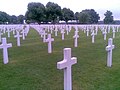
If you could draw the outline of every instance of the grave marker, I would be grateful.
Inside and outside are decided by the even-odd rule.
[[[8,29],[10,28],[7,28],[8,36],[9,38],[10,36],[10,32],[12,32]]]
[[[86,32],[87,30],[87,36],[89,36],[89,29],[88,26]]]
[[[21,33],[22,33],[22,39],[25,40],[25,30],[23,29]]]
[[[48,34],[48,38],[44,41],[47,42],[48,42],[48,53],[52,53],[52,41],[54,41],[54,38],[51,38],[51,34]]]
[[[115,27],[113,27],[113,38],[115,38],[115,34],[116,30],[115,32]]]
[[[106,48],[107,53],[108,51],[107,60],[107,66],[110,67],[112,66],[112,48],[113,50],[115,46],[113,44],[113,39],[111,38],[109,38],[108,42],[108,46]]]
[[[62,40],[64,40],[64,36],[65,32],[63,28],[61,31],[62,36]]]
[[[72,37],[75,39],[74,42],[74,47],[77,47],[78,45],[78,40],[77,39],[79,38],[78,31],[75,31],[75,35]]]
[[[104,40],[106,40],[106,33],[107,35],[106,28],[103,32]]]
[[[22,34],[21,36],[17,30],[17,34],[13,37],[17,38],[17,46],[20,46],[20,37],[22,37]]]
[[[77,58],[76,57],[72,57],[71,59],[71,48],[65,48],[64,51],[64,57],[63,61],[57,62],[57,68],[60,69],[64,69],[64,90],[72,90],[72,80],[71,75],[72,77],[71,70],[72,65],[77,63]]]
[[[7,44],[6,38],[2,38],[2,44],[0,46],[1,49],[3,49],[3,63],[6,64],[9,62],[8,57],[8,52],[7,48],[13,47],[12,46],[12,44],[11,43]]]
[[[92,43],[96,42],[95,41],[95,36],[97,34],[95,34],[93,29],[91,36],[92,36]]]
[[[55,36],[57,36],[58,29],[56,25],[54,32],[55,30]]]
[[[44,29],[43,34],[43,42],[45,42],[47,33],[46,33]]]

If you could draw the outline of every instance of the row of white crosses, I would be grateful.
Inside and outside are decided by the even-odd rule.
[[[45,31],[47,33],[51,33],[52,34],[54,30],[55,36],[59,35],[58,34],[58,30],[61,34],[62,40],[64,40],[65,34],[66,31],[68,36],[69,31],[70,33],[71,26],[63,25],[65,26],[59,25],[51,25],[45,26],[41,25],[43,26],[37,25],[31,25],[31,27],[33,27],[39,34],[40,36],[41,34],[41,38],[44,34],[43,32]],[[39,28],[38,29],[38,27],[39,27]],[[44,28],[43,29],[43,27],[44,27]]]
[[[8,59],[8,52],[7,48],[13,47],[12,46],[12,44],[11,43],[7,44],[7,42],[6,38],[2,38],[2,44],[0,45],[0,49],[3,49],[3,63],[6,64],[7,64],[9,60]],[[13,36],[17,38],[17,46],[20,46],[20,37],[22,37],[19,33],[19,31],[17,31],[17,35]]]
[[[99,27],[96,25],[96,26],[87,26],[87,30],[86,30],[88,34],[87,35],[89,35],[89,32],[91,32],[91,36],[92,36],[92,43],[94,43],[95,42],[95,35],[97,35],[97,32],[98,32],[98,28],[101,28],[101,30],[104,37],[104,40],[106,40],[107,30],[106,29],[108,28],[107,26],[101,26],[101,27]],[[78,38],[79,38],[79,35],[78,35],[78,27],[81,27],[79,25],[74,26],[75,27],[75,35],[73,37],[75,40],[74,40],[74,47],[77,47],[78,46]],[[42,30],[43,26],[42,27],[39,31],[43,39],[43,42],[45,42],[46,39],[46,35],[47,35],[46,30]],[[60,29],[61,29],[61,34],[62,34],[62,40],[64,40],[64,36],[65,36],[65,28],[67,28],[65,27],[65,28],[61,26]],[[58,26],[54,26],[54,31],[56,30],[56,31],[58,30]],[[47,26],[47,29],[49,29],[49,28],[53,28],[53,26]],[[37,28],[38,26],[36,27]],[[57,33],[56,36],[57,36]],[[117,28],[118,28],[118,27]],[[110,28],[109,28],[110,29]],[[88,31],[87,30],[88,30]],[[55,32],[56,33],[56,32]],[[48,52],[49,53],[49,52]]]
[[[71,69],[72,65],[77,63],[77,58],[75,57],[71,58],[71,48],[65,48],[64,51],[64,57],[63,61],[58,62],[57,64],[57,68],[60,69],[64,69],[64,90],[72,90],[72,70]],[[10,44],[7,44],[6,39],[7,38],[3,38],[2,41],[2,45],[1,43],[0,48],[3,48],[3,54],[4,60],[4,64],[7,64],[8,62],[8,53],[7,48],[12,47],[12,46],[11,42]],[[110,67],[111,67],[112,63],[112,49],[114,49],[114,45],[112,45],[112,39],[110,38],[108,42],[108,46],[106,47],[106,51],[108,51],[107,66]],[[48,42],[48,52],[50,53],[52,52],[51,48],[52,50],[51,46],[51,42],[55,40],[52,38],[51,39],[51,34],[48,34],[48,39],[46,39],[46,42]],[[78,32],[76,28],[75,35],[78,35]],[[19,37],[18,31],[17,34]],[[93,31],[94,33],[94,30]]]
[[[77,63],[77,58],[76,57],[72,57],[71,59],[71,48],[65,48],[64,51],[64,57],[63,61],[57,62],[57,68],[59,69],[63,69],[64,71],[64,90],[72,90],[72,70],[71,69],[72,65]],[[114,49],[115,45],[114,47],[112,38],[109,38],[108,42],[108,46],[106,48],[107,53],[108,51],[107,62],[107,67],[111,67],[112,65],[112,49]]]
[[[23,30],[24,25],[5,25],[7,26],[3,25],[5,26],[0,26],[0,32],[4,34],[5,33],[7,32],[9,38],[10,36],[10,32],[13,32],[13,36],[16,32],[17,31],[21,32],[19,31],[24,30],[24,32],[22,31],[24,39],[27,34],[29,30],[29,26],[27,24],[26,26]],[[24,36],[24,34],[25,34],[25,35]]]
[[[77,58],[76,57],[72,57],[71,59],[71,48],[65,48],[64,51],[64,57],[63,61],[58,62],[57,64],[57,68],[60,69],[64,69],[64,90],[72,90],[72,70],[71,69],[72,65],[77,63]],[[6,38],[2,38],[2,45],[1,43],[0,48],[3,48],[3,60],[4,64],[7,64],[8,62],[8,53],[7,48],[13,47],[12,46],[12,44],[11,43],[7,44]],[[112,45],[112,39],[111,37],[108,41],[108,46],[106,47],[106,51],[108,51],[107,66],[110,67],[111,67],[112,63],[112,49],[114,49],[114,45]],[[49,37],[47,38],[50,39],[50,40],[47,41],[51,41],[51,40],[51,34],[48,34]]]

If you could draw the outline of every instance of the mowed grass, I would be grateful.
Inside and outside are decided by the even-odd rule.
[[[85,33],[84,32],[80,30],[79,33],[80,37],[78,40],[78,47],[74,48],[74,41],[73,37],[74,33],[74,29],[68,34],[70,35],[65,35],[65,40],[62,41],[60,32],[59,32],[57,37],[55,37],[53,32],[52,36],[55,40],[52,44],[53,48],[53,52],[50,54],[47,53],[47,43],[43,43],[41,38],[37,32],[35,30],[31,29],[28,35],[24,41],[21,38],[21,46],[19,47],[16,46],[16,40],[12,35],[9,39],[8,37],[7,39],[9,43],[11,42],[13,46],[13,47],[8,49],[9,53],[9,63],[5,66],[3,63],[2,49],[0,49],[0,90],[63,90],[63,74],[64,76],[63,70],[58,70],[57,67],[57,62],[63,60],[63,49],[67,47],[72,49],[72,56],[78,57],[77,58],[77,64],[73,65],[72,68],[72,80],[73,90],[120,90],[120,54],[120,32],[116,33],[116,37],[113,41],[115,48],[113,51],[113,64],[111,68],[106,67],[107,53],[105,50],[106,45],[107,47],[108,38],[112,37],[112,33],[111,33],[107,35],[107,39],[105,42],[103,39],[103,35],[102,37],[101,31],[99,31],[97,36],[95,36],[95,44],[91,43],[91,36],[87,37]]]

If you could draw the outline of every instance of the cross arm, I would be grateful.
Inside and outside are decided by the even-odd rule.
[[[64,61],[57,62],[57,68],[60,69],[66,68],[67,60],[62,60]]]
[[[115,45],[110,45],[106,47],[106,51],[109,51],[115,48]]]

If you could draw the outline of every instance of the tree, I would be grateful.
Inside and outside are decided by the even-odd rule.
[[[7,13],[0,11],[0,24],[4,24],[10,21],[10,17]]]
[[[89,24],[90,22],[90,15],[86,12],[80,12],[79,17],[79,22],[82,24]]]
[[[22,15],[20,15],[17,17],[17,21],[19,24],[23,24],[25,19],[26,18]]]
[[[17,22],[17,16],[13,15],[11,16],[10,17],[10,22],[8,23],[13,24],[17,24],[18,20]]]
[[[54,23],[56,23],[59,18],[59,16],[60,18],[62,14],[61,11],[61,7],[57,4],[50,2],[49,1],[46,5],[46,17],[47,21]]]
[[[74,18],[75,16],[75,21],[76,19],[78,24],[79,22],[80,13],[78,12],[76,12]]]
[[[112,12],[107,10],[107,12],[103,15],[105,15],[104,22],[106,24],[112,24],[114,22],[112,14]]]
[[[97,11],[96,13],[94,9],[85,9],[87,10],[82,10],[82,12],[80,12],[80,19],[79,17],[80,23],[81,23],[85,24],[83,23],[92,24],[98,23],[99,18],[100,20],[99,14],[97,14]],[[87,19],[85,19],[86,16]],[[84,15],[85,15],[85,16],[84,17]],[[84,22],[84,20],[85,20],[85,21]]]
[[[74,12],[72,10],[65,8],[63,8],[62,11],[63,16],[63,20],[65,20],[66,24],[69,20],[73,20],[74,18]]]
[[[39,24],[45,20],[45,6],[43,4],[39,3],[31,2],[33,3],[29,3],[28,6],[28,8],[26,9],[28,9],[25,15],[26,20],[33,22],[35,22],[39,23]]]

